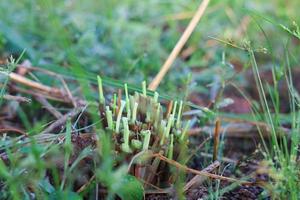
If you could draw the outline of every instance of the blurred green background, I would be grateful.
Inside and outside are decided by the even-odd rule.
[[[140,84],[144,79],[149,83],[156,74],[178,40],[201,1],[191,0],[150,0],[146,1],[126,0],[121,1],[113,0],[91,0],[87,1],[73,0],[1,0],[0,5],[0,54],[3,60],[12,54],[16,57],[26,48],[26,54],[24,58],[28,58],[34,66],[49,68],[54,71],[59,71],[63,67],[70,69],[69,74],[73,75],[84,71],[109,77],[134,84]],[[246,40],[251,41],[254,48],[261,49],[257,52],[270,51],[279,58],[283,55],[286,42],[290,40],[290,36],[278,27],[279,23],[291,28],[293,21],[299,22],[300,15],[296,12],[300,5],[300,0],[277,0],[269,1],[255,0],[251,1],[241,0],[212,0],[205,14],[170,72],[165,78],[159,89],[165,93],[173,94],[186,84],[188,75],[192,71],[195,91],[206,92],[206,85],[212,82],[216,73],[223,77],[231,73],[229,69],[219,69],[225,62],[229,65],[236,61],[245,67],[248,61],[247,54],[239,49],[229,47],[211,38],[218,38],[228,42],[232,42],[242,46]],[[275,61],[262,53],[257,58],[266,67]],[[298,53],[296,44],[292,48]],[[271,19],[272,23],[265,19]],[[77,71],[72,69],[76,66]]]

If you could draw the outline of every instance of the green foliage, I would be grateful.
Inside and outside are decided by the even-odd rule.
[[[283,30],[287,31],[287,32],[300,40],[300,30],[298,25],[294,20],[293,25],[293,29],[291,29],[281,24],[280,25]]]
[[[1,69],[0,72],[0,78],[2,79],[3,74],[4,76],[4,80],[0,80],[4,82],[3,83],[1,87],[0,96],[0,106],[1,106],[3,99],[3,97],[5,93],[6,87],[9,81],[9,73],[10,73],[15,69],[17,65],[20,61],[25,52],[25,50],[23,50],[23,51],[20,55],[18,59],[16,61],[11,55],[9,62],[7,66],[7,69]]]
[[[126,175],[120,181],[122,185],[118,191],[117,190],[117,195],[123,199],[124,200],[129,199],[136,200],[140,200],[144,199],[144,189],[142,184],[134,176],[130,175]]]
[[[50,194],[48,199],[51,200],[82,200],[82,199],[77,193],[69,191],[55,191]]]
[[[298,153],[296,153],[300,142],[299,137],[300,111],[298,96],[293,84],[288,52],[286,52],[286,68],[284,71],[285,75],[276,76],[274,67],[272,71],[275,84],[272,86],[263,84],[263,83],[253,51],[250,46],[249,52],[257,88],[258,88],[263,119],[269,126],[271,135],[270,146],[265,147],[267,163],[265,167],[268,169],[268,173],[273,179],[274,183],[271,187],[271,193],[273,198],[285,199],[288,198],[297,200],[300,194],[298,190],[300,178],[299,175],[300,166],[297,160]],[[289,91],[289,102],[292,115],[290,135],[281,133],[280,128],[282,125],[279,119],[279,101],[275,99],[279,97],[280,92],[277,83],[284,78],[288,85]],[[271,95],[271,103],[267,99],[266,88],[273,91],[268,94]],[[272,115],[271,107],[275,108],[275,113]],[[262,142],[266,143],[264,138],[262,136]],[[253,113],[259,117],[260,113]],[[290,140],[291,145],[287,146]]]

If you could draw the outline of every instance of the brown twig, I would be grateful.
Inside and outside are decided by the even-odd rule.
[[[212,138],[210,137],[208,137],[198,145],[196,149],[195,149],[190,153],[189,154],[186,159],[184,163],[187,163],[197,152],[198,151],[203,147],[206,143],[207,142]]]
[[[121,105],[122,94],[122,90],[120,89],[118,89],[118,95],[117,102],[116,115],[118,115]]]
[[[6,94],[2,97],[6,100],[11,100],[19,102],[30,103],[31,101],[31,99],[24,97],[19,96],[15,96],[8,94]]]
[[[160,160],[159,158],[155,158],[152,162],[149,168],[149,169],[146,180],[148,182],[152,182],[157,172],[158,166],[159,168]],[[160,150],[159,154],[163,155],[164,151],[162,150]]]
[[[74,107],[77,107],[78,106],[77,103],[74,98],[69,88],[64,79],[60,76],[59,77],[59,78],[63,85],[65,89],[66,93],[68,97],[71,101]]]
[[[213,157],[213,161],[216,161],[218,156],[219,139],[220,131],[220,121],[221,120],[217,119],[215,125],[214,138],[214,142]]]
[[[165,114],[165,118],[169,118],[170,115],[172,111],[173,107],[173,101],[171,101],[173,100],[169,101],[167,105],[167,109]]]
[[[27,72],[29,70],[32,71],[38,71],[51,76],[59,77],[60,75],[56,73],[46,69],[39,67],[35,67],[28,65],[21,64],[16,66],[18,66],[18,70],[20,68],[22,68],[20,69],[25,68]],[[24,75],[24,73],[21,73],[21,75]]]
[[[203,0],[201,4],[199,5],[198,9],[185,30],[181,37],[177,43],[169,56],[161,68],[159,72],[150,84],[148,88],[150,90],[156,90],[163,78],[168,71],[180,52],[192,33],[196,27],[196,26],[202,17],[210,1],[211,0]]]
[[[96,176],[94,174],[88,181],[88,182],[81,186],[76,192],[76,193],[80,193],[84,191],[94,180]]]
[[[155,191],[161,191],[161,192],[165,190],[163,189],[158,187],[142,179],[138,178],[139,180],[140,181],[144,183],[146,185],[148,185],[153,188],[157,190]]]
[[[71,103],[76,106],[81,105],[85,105],[85,101],[77,99],[73,98],[73,97],[65,82],[61,76],[47,70],[40,70],[43,72],[50,75],[57,77],[62,83],[66,91],[63,90],[58,88],[47,86],[35,81],[29,79],[23,76],[13,72],[9,73],[10,74],[5,73],[5,75],[9,76],[10,80],[17,83],[24,85],[32,89],[33,90],[27,90],[20,88],[16,86],[12,86],[14,89],[27,94],[36,95],[35,91],[38,91],[38,95],[42,95],[49,99]],[[28,67],[25,68],[31,69],[38,70],[38,68]],[[26,66],[19,65],[19,67],[24,67]],[[0,72],[0,73],[4,73],[5,72]]]
[[[56,128],[62,125],[64,125],[69,117],[73,118],[74,117],[81,112],[82,108],[83,107],[78,107],[80,108],[75,108],[68,113],[64,115],[59,119],[47,127],[41,134],[45,134],[50,132]]]
[[[0,131],[0,133],[11,132],[13,132],[18,133],[27,137],[28,136],[27,133],[21,130],[14,128],[1,128]]]
[[[210,178],[215,179],[232,182],[236,182],[243,185],[253,185],[254,183],[247,181],[241,181],[237,179],[223,176],[214,174],[207,172],[200,171],[198,170],[192,169],[173,160],[171,160],[160,154],[153,154],[153,157],[158,157],[159,159],[168,163],[171,165],[175,166],[175,167],[184,171],[192,173],[197,175],[204,176]]]
[[[173,188],[171,187],[167,188],[166,188],[159,190],[155,189],[157,190],[153,190],[149,189],[145,190],[145,194],[171,194],[175,192]]]
[[[12,81],[25,85],[34,89],[39,90],[46,92],[50,94],[56,94],[61,95],[61,91],[62,92],[60,89],[47,86],[40,83],[36,82],[24,77],[13,72],[7,74]]]
[[[73,96],[66,83],[64,79],[61,75],[51,71],[41,68],[35,67],[31,67],[33,66],[26,64],[28,65],[20,64],[22,65],[18,65],[18,69],[24,69],[32,71],[37,71],[41,72],[50,76],[52,76],[56,78],[61,82],[64,87],[66,93],[65,96],[69,96],[68,97],[72,103],[74,107],[76,107],[78,106],[77,103],[73,97]],[[20,75],[24,75],[26,74],[22,74]]]
[[[58,119],[62,117],[63,115],[52,106],[47,100],[47,99],[42,96],[38,95],[37,94],[36,99],[37,101],[41,103],[44,107],[46,109],[56,118]]]
[[[220,161],[233,164],[235,165],[239,162],[238,161],[227,157],[222,156],[224,157],[217,159]],[[212,160],[213,156],[213,155],[208,153],[200,152],[200,156],[202,157],[211,158]]]
[[[45,91],[37,91],[33,89],[34,90],[30,90],[19,87],[15,85],[11,85],[10,87],[15,91],[22,93],[23,93],[35,96],[43,96],[45,98],[60,102],[69,103],[67,104],[71,103],[72,105],[72,101],[73,100],[69,99],[67,95],[63,93],[60,95],[54,95],[50,94]],[[76,97],[75,101],[76,101],[78,106],[82,106],[86,105],[86,101],[81,99],[77,99]]]
[[[19,65],[16,66],[18,66],[16,73],[17,71],[17,74],[24,76],[25,76],[30,69],[29,69],[32,65],[30,61],[28,60],[24,60],[20,65],[22,65],[22,67],[19,67]]]
[[[35,91],[34,89],[32,90],[22,88],[15,85],[11,85],[10,88],[15,91],[21,93],[28,94],[34,96],[42,96],[48,99],[49,99],[60,102],[71,103],[68,99],[64,98],[60,98],[53,95],[51,95],[43,91]]]
[[[184,192],[191,188],[196,188],[202,184],[207,178],[207,177],[199,175],[194,176],[188,183],[184,186]],[[203,172],[210,173],[212,172],[217,168],[220,166],[220,162],[219,161],[215,161],[210,165],[208,166],[204,169],[200,171]]]

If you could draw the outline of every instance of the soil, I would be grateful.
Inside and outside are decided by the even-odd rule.
[[[256,173],[260,165],[260,160],[262,160],[262,155],[256,150],[255,145],[250,142],[248,137],[244,143],[240,141],[241,139],[239,138],[240,143],[234,140],[227,141],[227,146],[236,147],[234,148],[229,148],[225,149],[225,157],[229,155],[235,156],[229,158],[237,160],[236,166],[227,168],[226,162],[223,164],[219,170],[221,172],[223,171],[222,175],[229,177],[241,178],[247,176],[251,176],[250,181],[254,183],[259,182],[264,182],[268,181],[268,176],[265,174],[260,174]],[[270,197],[261,197],[264,188],[258,185],[241,185],[225,193],[218,198],[228,200],[236,200],[271,199]],[[189,200],[210,199],[209,197],[210,193],[208,185],[215,185],[217,181],[213,180],[208,180],[202,185],[196,188],[191,189],[186,192],[186,199]],[[152,194],[150,195],[146,195],[146,200],[162,200],[173,199],[179,199],[171,195],[175,194]],[[199,156],[194,158],[189,167],[200,170],[202,168],[201,163],[205,162],[203,157]],[[221,181],[219,191],[226,187],[230,185],[230,182]],[[232,143],[240,144],[242,145],[232,145]],[[250,155],[245,157],[245,151],[248,152],[246,155]],[[188,179],[192,178],[192,176],[188,176]],[[233,155],[232,152],[237,152]]]

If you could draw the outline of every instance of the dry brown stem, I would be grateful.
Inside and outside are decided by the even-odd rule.
[[[220,128],[220,124],[221,124],[219,119],[217,119],[215,125],[214,138],[214,142],[213,157],[213,161],[216,161],[217,160],[218,152],[219,142]]]
[[[40,83],[36,82],[24,77],[13,72],[12,72],[8,74],[8,75],[10,79],[11,80],[18,83],[22,84],[34,89],[46,92],[50,94],[52,94],[61,95],[62,91],[60,89],[47,86]]]
[[[64,125],[69,117],[72,118],[74,117],[81,112],[82,108],[83,107],[78,107],[80,108],[75,108],[66,114],[64,115],[59,119],[47,127],[41,134],[44,134],[49,133],[56,128],[62,125]]]
[[[48,110],[54,117],[58,119],[62,117],[63,115],[50,104],[47,100],[47,99],[42,96],[37,95],[36,98],[36,100],[44,106],[44,108]]]
[[[214,174],[207,172],[197,170],[193,169],[190,168],[177,162],[173,160],[171,160],[160,154],[153,154],[153,157],[157,157],[161,160],[164,161],[169,164],[174,166],[178,169],[198,175],[214,179],[216,179],[231,182],[236,182],[243,185],[253,185],[254,183],[247,181],[241,181],[237,179],[223,176]]]
[[[184,191],[186,191],[191,188],[196,188],[202,184],[207,178],[207,177],[199,175],[194,176],[188,183],[184,186]],[[212,172],[217,168],[220,166],[220,162],[218,161],[213,162],[211,165],[210,165],[205,168],[206,169],[201,170],[201,172],[211,173]]]
[[[150,84],[148,88],[150,90],[156,90],[163,78],[168,71],[180,52],[194,30],[202,17],[210,1],[211,0],[203,0],[201,4],[199,6],[196,12],[179,40],[175,46],[167,59],[161,68],[159,72]]]

